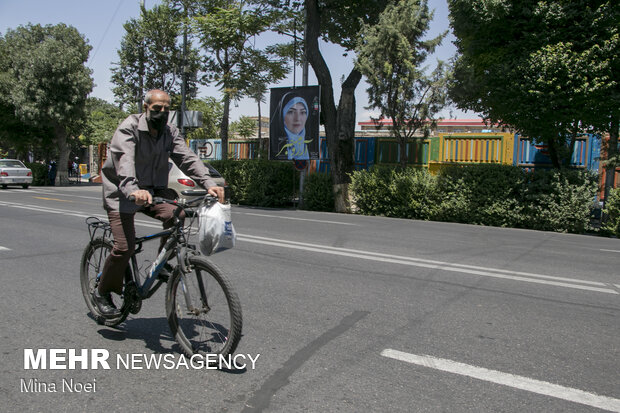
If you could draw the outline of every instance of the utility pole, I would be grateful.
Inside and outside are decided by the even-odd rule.
[[[188,38],[187,23],[188,13],[187,6],[185,2],[183,2],[184,23],[183,44],[183,51],[182,74],[181,97],[181,108],[180,115],[178,121],[178,126],[182,136],[185,140],[185,129],[184,118],[186,110],[187,79],[188,68],[187,67],[187,48]]]
[[[139,80],[139,87],[138,96],[136,96],[137,103],[138,109],[138,113],[142,113],[143,108],[144,86],[144,72],[145,70],[144,53],[145,43],[143,37],[141,41],[142,43],[139,52],[139,63],[140,67]],[[140,0],[140,14],[143,20],[144,19],[145,5],[145,0]]]

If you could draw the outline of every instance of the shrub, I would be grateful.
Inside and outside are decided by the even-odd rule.
[[[386,215],[387,209],[387,203],[386,201],[389,197],[389,189],[388,185],[390,180],[393,168],[386,166],[375,166],[369,171],[365,170],[355,171],[351,174],[351,183],[350,188],[358,213],[366,215]]]
[[[313,173],[308,176],[304,183],[303,198],[303,209],[317,211],[321,211],[332,212],[334,209],[334,203],[333,186],[331,177],[329,174],[321,173]]]
[[[281,207],[289,205],[293,198],[298,184],[299,176],[291,163],[274,162],[263,160],[223,160],[210,162],[222,175],[232,190],[232,202],[239,204],[266,207]]]
[[[376,166],[369,171],[355,171],[351,176],[352,180],[351,189],[359,213],[369,215],[382,215],[392,217],[397,217],[417,219],[429,219],[434,216],[437,203],[436,190],[436,179],[425,170],[419,170],[411,168],[403,169],[398,167]]]
[[[595,197],[597,188],[596,176],[586,171],[565,170],[549,170],[541,169],[526,174],[526,185],[523,196],[525,226],[531,229],[581,233],[592,228],[590,222],[590,208]]]
[[[596,185],[595,176],[586,171],[566,170],[538,170],[532,173],[526,173],[521,168],[509,165],[493,165],[484,164],[463,167],[459,166],[442,168],[438,177],[434,177],[424,170],[390,168],[385,166],[376,167],[369,171],[357,171],[352,174],[351,188],[359,213],[364,214],[509,227],[520,227],[533,229],[580,233],[590,229],[590,206],[595,197]],[[617,206],[612,206],[616,211],[620,210]]]
[[[25,163],[25,166],[32,170],[33,179],[32,186],[44,186],[48,184],[48,168],[45,164],[35,163]]]
[[[605,208],[603,212],[606,216],[606,220],[604,224],[603,229],[610,232],[612,235],[620,236],[620,188],[616,188],[611,190],[609,194],[609,198],[606,203]]]
[[[440,174],[438,185],[441,199],[436,218],[447,221],[506,227],[518,226],[522,220],[520,199],[524,183],[523,179],[524,173],[521,168],[509,165],[496,165],[483,164],[461,167],[451,167],[443,169]]]

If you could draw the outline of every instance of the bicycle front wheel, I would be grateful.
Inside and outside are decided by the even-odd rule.
[[[241,338],[242,322],[242,313],[239,299],[227,278],[210,262],[205,257],[194,256],[189,258],[192,269],[188,274],[177,270],[167,287],[166,307],[168,321],[173,335],[185,354],[189,357],[195,354],[217,354],[223,357],[233,354]]]

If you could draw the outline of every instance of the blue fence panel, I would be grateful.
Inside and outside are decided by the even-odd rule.
[[[221,160],[222,156],[221,147],[221,139],[194,139],[189,141],[189,145],[190,149],[194,152],[203,160]]]
[[[549,156],[548,148],[546,144],[536,142],[536,140],[524,138],[517,134],[515,141],[515,149],[514,164],[523,167],[530,168],[538,166],[547,167],[553,165]],[[574,151],[571,157],[571,167],[584,168],[594,172],[598,172],[601,143],[600,136],[593,134],[583,134],[578,137],[575,143]]]

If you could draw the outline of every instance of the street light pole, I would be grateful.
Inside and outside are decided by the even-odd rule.
[[[184,118],[186,110],[187,79],[187,74],[188,70],[187,65],[187,46],[188,40],[187,23],[188,13],[186,4],[183,1],[184,14],[184,18],[183,49],[182,75],[181,96],[181,108],[180,115],[178,121],[179,128],[182,136],[185,140],[185,129]]]

